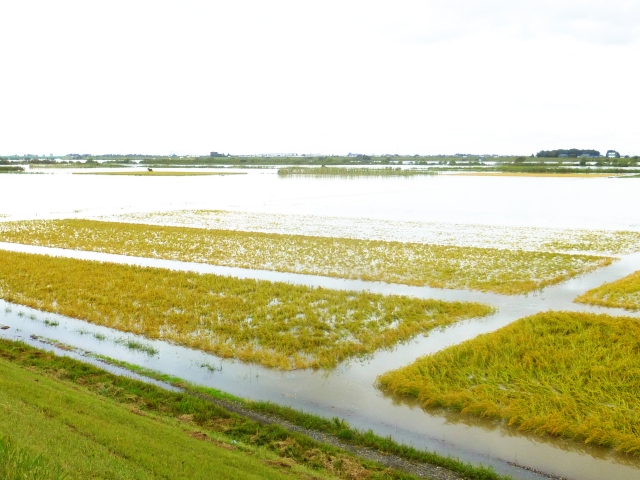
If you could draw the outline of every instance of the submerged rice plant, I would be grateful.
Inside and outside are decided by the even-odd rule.
[[[574,300],[575,302],[595,305],[607,307],[622,308],[634,311],[640,309],[640,270],[630,275],[619,280],[609,283],[588,291]]]
[[[151,346],[147,344],[142,343],[135,340],[124,338],[120,338],[115,341],[115,343],[122,345],[131,350],[135,350],[140,351],[148,355],[153,356],[158,354],[158,350]]]
[[[607,257],[473,247],[463,247],[341,238],[335,238],[159,226],[81,220],[24,221],[0,225],[0,241],[20,243],[148,257],[196,262],[227,266],[308,274],[442,288],[471,289],[506,294],[520,294],[537,290],[611,263],[612,259]]]
[[[46,311],[65,315],[155,339],[162,339],[213,353],[221,357],[234,358],[283,369],[306,368],[330,368],[349,358],[367,356],[382,348],[390,348],[417,335],[465,319],[493,313],[492,307],[476,303],[448,302],[348,291],[339,291],[271,282],[86,261],[56,257],[0,251],[0,298]]]
[[[640,394],[640,322],[633,318],[570,312],[545,312],[522,319],[493,333],[484,335],[432,355],[421,358],[409,366],[386,373],[378,378],[379,387],[395,394],[418,398],[424,407],[446,407],[458,410],[465,414],[503,419],[520,430],[559,436],[614,448],[619,451],[640,456],[640,411],[637,407]]]
[[[440,245],[480,247],[490,246],[501,250],[520,250],[593,255],[621,255],[640,251],[640,232],[504,226],[363,218],[348,218],[327,216],[215,210],[179,210],[173,211],[120,214],[101,217],[102,221],[138,223],[150,225],[191,227],[198,228],[327,237],[337,237],[367,240],[378,240]]]

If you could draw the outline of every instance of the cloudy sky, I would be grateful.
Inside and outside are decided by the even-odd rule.
[[[161,0],[57,1],[3,0],[0,4],[0,154],[129,153],[207,154],[210,150],[240,154],[282,152],[344,154],[349,152],[414,154],[467,153],[530,154],[542,149],[572,148],[618,149],[622,154],[640,155],[640,0],[435,0],[409,1],[301,0],[219,1]]]

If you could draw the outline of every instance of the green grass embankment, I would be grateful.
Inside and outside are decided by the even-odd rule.
[[[66,478],[202,478],[211,478],[212,472],[216,472],[215,478],[288,478],[410,479],[414,477],[353,456],[341,450],[278,426],[278,419],[331,435],[358,448],[367,447],[379,452],[379,458],[395,455],[400,458],[448,469],[466,479],[503,480],[507,478],[488,469],[398,444],[389,438],[378,437],[372,432],[360,432],[337,418],[330,420],[266,402],[247,402],[215,390],[189,385],[179,379],[157,374],[136,366],[115,362],[122,366],[185,388],[187,393],[171,392],[139,381],[114,375],[91,365],[66,357],[59,357],[24,344],[0,339],[0,407],[16,415],[0,416],[0,439],[11,429],[11,448],[6,456],[0,441],[0,458],[13,457],[13,463],[22,472],[48,471],[52,476],[34,477],[46,480]],[[219,403],[220,398],[237,411],[237,406],[268,415],[269,423],[261,423],[231,412]],[[26,468],[36,459],[35,468]],[[215,470],[217,463],[222,463],[221,470]]]
[[[0,432],[4,437],[0,444],[0,474],[2,478],[73,479],[99,478],[138,479],[170,478],[175,479],[221,478],[238,479],[259,479],[310,478],[310,472],[302,466],[291,463],[292,470],[286,472],[274,466],[282,461],[275,448],[269,449],[234,443],[234,435],[224,435],[222,429],[204,427],[207,421],[231,426],[243,421],[189,397],[166,393],[147,386],[104,374],[98,370],[69,360],[59,359],[53,362],[56,368],[42,372],[38,365],[53,356],[18,346],[13,348],[0,340]],[[29,369],[14,364],[5,357],[20,354],[27,363],[33,363]],[[289,438],[285,432],[279,432],[283,442]]]

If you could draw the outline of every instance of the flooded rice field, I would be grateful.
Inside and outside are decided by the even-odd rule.
[[[412,401],[386,395],[374,387],[377,375],[409,364],[416,358],[495,330],[525,316],[545,310],[568,310],[640,317],[640,313],[572,303],[577,295],[640,269],[640,253],[628,254],[609,266],[529,295],[509,296],[462,290],[448,290],[237,268],[2,243],[2,249],[267,280],[347,290],[361,290],[426,298],[483,302],[499,308],[496,314],[486,318],[465,321],[414,339],[387,351],[380,351],[367,361],[350,361],[333,370],[301,370],[282,372],[217,357],[160,341],[154,341],[77,320],[0,301],[0,324],[8,326],[0,335],[99,363],[92,355],[105,355],[247,398],[271,401],[325,416],[344,418],[356,428],[368,429],[406,443],[476,463],[483,463],[515,478],[546,478],[526,468],[569,479],[636,478],[640,475],[640,461],[605,449],[554,438],[524,434],[493,421],[473,418],[446,411],[424,411]],[[586,178],[460,177],[442,175],[430,177],[336,179],[280,178],[271,170],[255,170],[244,176],[153,178],[54,174],[0,176],[0,214],[8,215],[1,221],[22,218],[55,218],[129,214],[136,216],[162,210],[206,209],[236,212],[227,217],[257,223],[261,212],[280,219],[273,228],[297,229],[301,232],[328,231],[340,221],[346,230],[352,217],[363,235],[378,228],[380,236],[385,237],[384,222],[401,222],[394,229],[414,238],[424,228],[438,229],[438,225],[482,225],[486,232],[493,228],[582,229],[640,231],[640,224],[629,205],[639,204],[640,192],[633,179]],[[473,238],[473,229],[449,227],[464,238]],[[491,233],[483,233],[481,242],[491,242]]]

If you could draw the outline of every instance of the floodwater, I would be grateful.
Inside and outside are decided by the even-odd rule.
[[[633,206],[640,204],[638,178],[587,178],[466,176],[444,175],[408,177],[322,178],[279,177],[274,169],[227,169],[248,174],[244,175],[185,177],[155,177],[74,175],[68,170],[39,174],[0,174],[0,214],[8,214],[15,218],[79,216],[192,208],[395,220],[510,226],[631,230],[640,231],[640,222]]]
[[[541,477],[512,463],[570,479],[639,478],[640,461],[604,449],[553,438],[522,434],[497,423],[441,411],[426,412],[408,400],[387,396],[375,388],[376,376],[388,370],[405,366],[417,358],[499,328],[532,313],[553,309],[640,316],[623,310],[584,306],[572,303],[577,294],[640,269],[640,254],[627,255],[613,265],[526,296],[506,296],[476,292],[447,290],[213,266],[94,253],[1,244],[0,248],[236,276],[329,287],[450,300],[480,301],[499,307],[498,313],[487,318],[466,321],[413,340],[364,361],[351,361],[332,371],[305,371],[281,372],[228,360],[158,341],[153,341],[68,318],[0,302],[0,323],[11,326],[0,335],[56,350],[30,335],[47,338],[100,354],[137,364],[247,398],[268,400],[325,416],[344,418],[357,428],[372,429],[378,434],[393,436],[396,440],[470,461],[493,466],[497,471],[524,479]],[[57,174],[0,176],[0,212],[12,218],[37,218],[98,215],[186,208],[219,209],[287,214],[305,214],[412,221],[524,226],[640,230],[630,205],[639,204],[640,191],[632,179],[586,178],[468,177],[439,176],[429,177],[341,179],[278,178],[273,171],[257,171],[241,176],[209,177],[119,177]],[[126,348],[126,339],[135,339],[158,350],[154,356]]]

